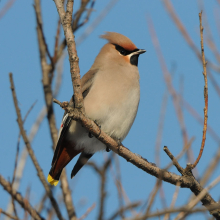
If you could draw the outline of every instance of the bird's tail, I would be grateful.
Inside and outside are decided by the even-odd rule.
[[[50,184],[55,186],[58,184],[60,176],[64,167],[78,154],[81,152],[82,152],[83,149],[75,150],[73,144],[65,141],[63,141],[63,143],[57,146],[59,148],[55,151],[51,169],[50,170],[49,174],[47,179]]]

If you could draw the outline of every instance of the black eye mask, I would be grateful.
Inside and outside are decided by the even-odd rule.
[[[137,47],[134,51],[133,49],[133,51],[127,50],[120,46],[116,44],[113,45],[115,45],[115,49],[118,51],[119,51],[120,54],[124,56],[126,56],[136,51],[138,51]]]
[[[115,48],[121,55],[126,56],[130,54],[139,50],[138,48],[137,50],[137,48],[132,51],[124,49],[124,48],[116,44],[114,44],[115,46]],[[139,54],[133,54],[135,55],[131,56],[130,61],[131,64],[137,66],[138,64],[138,60]]]

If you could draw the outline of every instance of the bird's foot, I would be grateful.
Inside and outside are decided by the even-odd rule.
[[[116,141],[118,144],[118,146],[122,145],[121,139],[117,139]]]
[[[94,122],[99,128],[100,130],[99,136],[101,132],[101,127],[97,122],[95,119]],[[92,133],[89,132],[88,134],[89,138],[92,138],[93,137]]]

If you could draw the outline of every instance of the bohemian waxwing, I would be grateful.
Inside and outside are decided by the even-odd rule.
[[[94,62],[91,68],[81,79],[82,91],[84,101],[85,111],[88,117],[96,122],[100,126],[102,130],[116,140],[121,141],[126,137],[135,119],[138,107],[140,97],[139,74],[137,65],[139,55],[147,51],[140,49],[138,49],[129,38],[118,33],[112,32],[108,32],[100,37],[108,40],[108,43],[104,45]],[[66,114],[65,114],[62,121],[59,133],[56,149],[53,157],[52,164],[48,177],[48,182],[52,185],[57,185],[59,181],[60,176],[63,169],[77,154],[81,153],[79,158],[71,173],[71,178],[76,175],[76,174],[95,152],[106,149],[106,146],[100,141],[91,135],[80,123],[73,120]],[[71,98],[70,104],[74,107],[74,102]]]

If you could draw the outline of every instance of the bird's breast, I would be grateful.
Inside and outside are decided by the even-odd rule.
[[[125,73],[126,74],[115,74],[115,72],[111,72],[110,74],[97,74],[89,93],[86,97],[84,101],[85,109],[88,116],[92,119],[97,121],[101,125],[101,129],[108,134],[114,138],[123,140],[127,134],[135,118],[137,111],[139,101],[140,97],[139,78],[138,72],[136,73],[134,72],[129,75]]]

